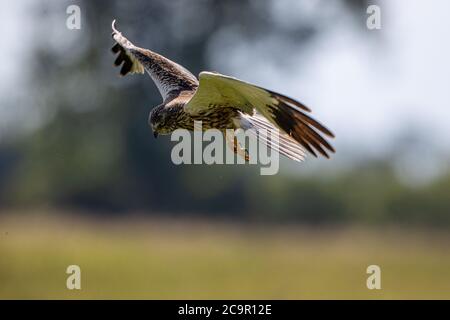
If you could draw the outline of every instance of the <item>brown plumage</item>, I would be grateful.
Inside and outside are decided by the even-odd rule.
[[[132,73],[148,73],[155,83],[163,98],[163,103],[152,110],[149,116],[149,124],[156,134],[169,134],[179,128],[193,130],[195,121],[202,121],[203,129],[251,129],[260,140],[271,148],[293,160],[302,161],[305,155],[304,149],[316,157],[318,153],[329,158],[329,152],[335,152],[333,147],[323,136],[334,137],[333,133],[320,123],[309,116],[310,109],[299,102],[283,95],[242,81],[234,78],[211,72],[200,72],[199,80],[183,67],[168,59],[147,49],[136,47],[117,30],[113,22],[113,38],[116,42],[112,49],[117,56],[114,64],[121,67],[120,72],[122,76]],[[263,130],[273,131],[280,129],[279,145],[274,145],[272,141],[258,134]]]

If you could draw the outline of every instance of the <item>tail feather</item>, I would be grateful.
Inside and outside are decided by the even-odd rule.
[[[242,115],[249,123],[251,128],[254,129],[254,136],[258,138],[258,140],[267,146],[271,149],[283,155],[292,160],[300,162],[304,160],[306,156],[304,148],[299,144],[292,138],[286,134],[282,132],[276,128],[269,122],[262,117],[255,115],[251,116],[247,115]],[[275,130],[277,132],[279,141],[276,143],[271,139],[269,137],[273,136]],[[268,134],[262,134],[263,131]]]

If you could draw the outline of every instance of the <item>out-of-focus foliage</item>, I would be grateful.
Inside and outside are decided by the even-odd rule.
[[[323,27],[313,20],[298,21],[290,28],[271,17],[269,6],[260,1],[162,1],[78,1],[83,13],[83,27],[68,44],[52,37],[52,17],[60,17],[67,4],[50,2],[34,9],[42,18],[38,28],[49,32],[46,36],[37,30],[36,36],[41,38],[33,49],[35,59],[29,69],[29,93],[37,108],[50,115],[49,120],[37,131],[0,146],[0,205],[5,207],[24,206],[57,206],[87,209],[91,212],[122,212],[140,210],[159,213],[221,215],[242,220],[291,221],[323,223],[365,222],[370,223],[391,222],[450,226],[450,177],[443,177],[427,185],[412,187],[400,183],[388,162],[371,162],[327,178],[323,176],[298,176],[284,173],[273,177],[261,177],[256,169],[244,166],[174,166],[170,159],[171,142],[168,137],[154,141],[146,121],[150,108],[160,103],[159,93],[147,77],[117,78],[118,70],[112,67],[110,22],[117,17],[119,28],[137,44],[147,47],[183,64],[195,74],[204,69],[211,69],[208,53],[215,36],[224,30],[232,30],[237,36],[251,39],[264,34],[307,45]],[[363,12],[365,1],[344,1],[349,12]]]

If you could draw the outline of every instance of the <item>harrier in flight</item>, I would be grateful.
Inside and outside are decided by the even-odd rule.
[[[113,53],[118,54],[114,64],[121,67],[120,73],[123,77],[128,74],[147,72],[155,83],[163,99],[163,103],[151,110],[148,121],[156,138],[160,134],[169,134],[179,128],[194,130],[194,121],[202,121],[202,129],[216,129],[224,131],[228,129],[249,129],[256,133],[266,131],[266,135],[256,135],[260,141],[281,154],[295,161],[302,161],[305,156],[305,150],[317,157],[318,153],[329,159],[328,152],[334,152],[333,148],[323,136],[334,137],[333,133],[320,123],[309,116],[310,109],[299,102],[283,95],[231,77],[212,72],[201,72],[198,79],[182,66],[152,51],[135,46],[116,29],[114,20],[112,26],[112,36],[116,43],[112,49]],[[235,152],[247,158],[248,154],[245,148],[239,147],[236,141],[230,141]],[[275,131],[280,134],[278,145],[266,138]]]

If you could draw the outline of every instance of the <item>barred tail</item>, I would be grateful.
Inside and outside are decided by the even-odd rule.
[[[277,129],[269,122],[264,118],[260,116],[256,115],[250,116],[251,115],[242,114],[242,117],[248,122],[249,128],[253,129],[252,134],[261,142],[267,146],[271,149],[283,155],[292,160],[300,162],[304,160],[306,156],[304,148],[292,138],[288,136],[288,135]],[[268,137],[273,136],[275,130],[278,134],[279,140],[277,144]],[[261,134],[263,130],[268,134]]]

